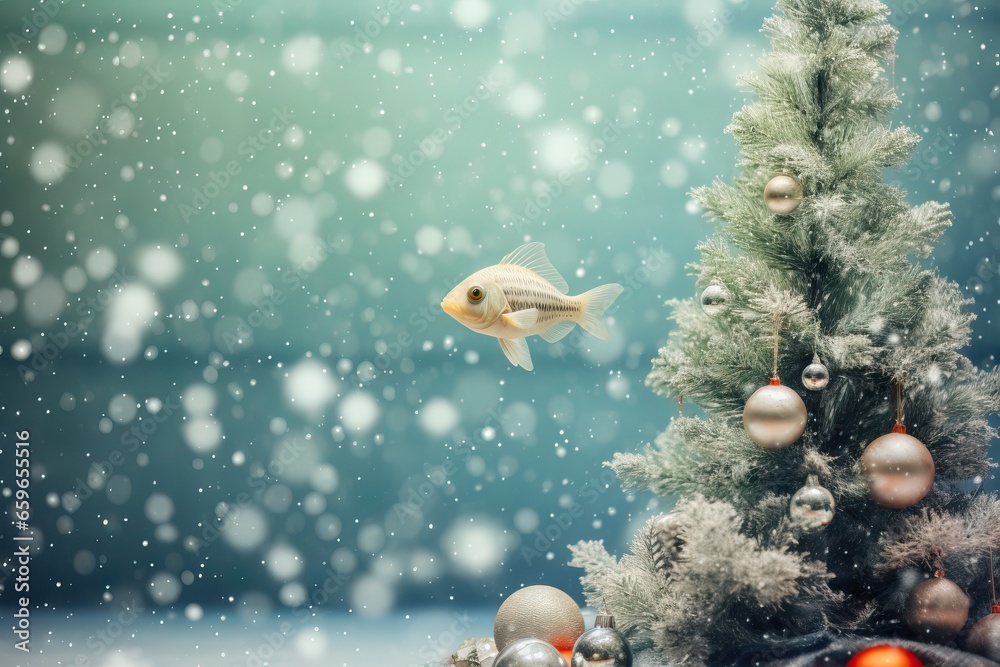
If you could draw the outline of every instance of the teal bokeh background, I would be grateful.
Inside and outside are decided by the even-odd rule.
[[[1,4],[5,143],[0,148],[0,367],[4,373],[3,462],[16,429],[31,428],[35,457],[36,603],[109,609],[133,595],[190,621],[227,615],[238,623],[311,604],[379,619],[425,604],[451,609],[496,602],[518,585],[545,582],[580,596],[565,545],[600,537],[617,552],[662,500],[622,492],[600,463],[651,440],[677,410],[642,386],[650,360],[670,329],[663,301],[695,292],[684,268],[712,228],[684,194],[694,186],[736,174],[738,155],[724,128],[748,96],[735,77],[753,67],[767,40],[758,28],[771,9],[766,2],[465,1],[400,3],[220,2]],[[967,356],[984,368],[995,364],[1000,218],[997,9],[958,2],[908,0],[892,6],[900,40],[890,73],[902,102],[892,122],[907,124],[926,137],[908,168],[885,175],[918,201],[950,201],[957,218],[932,257],[941,271],[966,289],[979,316]],[[563,347],[531,341],[536,373],[509,368],[497,345],[445,318],[436,304],[456,281],[528,240],[541,240],[575,293],[614,279],[630,286],[613,315],[611,342],[571,337]],[[583,518],[563,522],[575,506]]]

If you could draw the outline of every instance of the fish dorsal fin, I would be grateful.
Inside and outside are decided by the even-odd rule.
[[[530,329],[536,324],[538,317],[538,308],[528,309],[506,313],[501,316],[504,323],[508,326],[515,329],[526,330]]]
[[[508,359],[515,367],[520,366],[529,371],[533,370],[533,365],[527,343],[525,338],[508,339],[498,338],[499,342],[502,349]]]
[[[500,264],[508,264],[522,267],[531,270],[549,282],[560,292],[564,294],[568,293],[568,284],[551,263],[544,252],[544,242],[532,242],[521,246],[510,253],[501,260]]]

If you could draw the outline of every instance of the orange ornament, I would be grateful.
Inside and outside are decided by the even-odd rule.
[[[848,663],[846,667],[924,667],[923,663],[913,654],[899,646],[889,645],[879,645],[865,649],[859,653]]]

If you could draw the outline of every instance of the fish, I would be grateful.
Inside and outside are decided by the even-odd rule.
[[[507,255],[497,264],[477,271],[460,282],[442,300],[441,307],[450,316],[473,331],[498,338],[502,350],[512,365],[532,372],[533,365],[526,338],[538,334],[548,343],[555,343],[570,333],[577,324],[590,334],[602,340],[608,339],[608,332],[604,317],[606,311],[624,289],[619,283],[609,283],[575,296],[568,295],[568,284],[547,258],[543,242],[530,242],[519,247]]]

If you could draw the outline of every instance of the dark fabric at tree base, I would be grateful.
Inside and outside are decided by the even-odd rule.
[[[894,644],[909,650],[923,662],[925,667],[1000,667],[1000,664],[979,656],[948,647],[895,638],[877,638],[837,637],[823,633],[804,636],[775,645],[749,647],[737,658],[727,662],[711,661],[711,667],[845,667],[852,657],[865,648],[882,644]],[[669,667],[669,664],[656,657],[653,650],[638,650],[636,656],[635,667]]]

